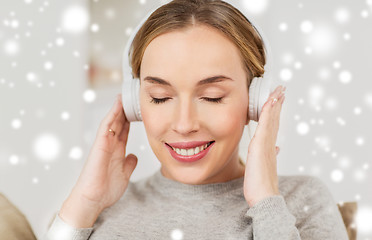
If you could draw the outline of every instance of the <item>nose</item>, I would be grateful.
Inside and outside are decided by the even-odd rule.
[[[172,129],[176,132],[183,135],[186,135],[190,133],[197,132],[199,129],[199,122],[197,110],[195,103],[189,100],[180,100],[180,103],[176,105],[176,108],[174,112],[174,117],[172,123]]]

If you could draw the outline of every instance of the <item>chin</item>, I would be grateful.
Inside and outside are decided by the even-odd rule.
[[[190,184],[195,185],[204,184],[208,178],[208,173],[199,166],[195,166],[195,168],[193,167],[175,167],[167,170],[169,176],[165,177],[170,178],[175,181],[180,182],[186,184]]]
[[[178,181],[183,183],[186,184],[196,185],[203,184],[204,181],[205,183],[205,178],[198,176],[191,176],[186,177],[183,177],[178,180]]]

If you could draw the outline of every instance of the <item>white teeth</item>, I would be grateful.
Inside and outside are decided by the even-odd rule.
[[[191,156],[197,154],[202,151],[206,149],[210,144],[209,143],[201,146],[195,147],[197,148],[184,149],[174,148],[172,147],[173,150],[177,152],[177,154],[185,156]]]
[[[180,154],[184,156],[187,156],[187,150],[185,149],[181,149],[181,153]]]
[[[190,148],[192,149],[188,149],[187,152],[188,157],[189,156],[194,155],[194,149]]]
[[[195,154],[199,153],[199,147],[196,147],[195,150]]]

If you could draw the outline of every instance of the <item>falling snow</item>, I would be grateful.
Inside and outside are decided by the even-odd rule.
[[[372,207],[368,206],[359,206],[358,208],[358,212],[356,217],[356,221],[358,229],[358,232],[362,234],[371,234],[372,232],[372,220],[371,222],[372,216]]]
[[[351,75],[350,71],[346,70],[342,70],[344,71],[341,71],[339,75],[339,79],[341,83],[346,84],[350,83],[352,79],[352,73]]]
[[[280,31],[283,31],[284,32],[288,30],[288,24],[284,22],[282,23],[280,23],[279,26]]]
[[[76,146],[76,147],[71,148],[69,155],[70,158],[76,160],[82,159],[81,158],[83,154],[83,152],[81,148]]]
[[[50,70],[53,68],[53,63],[49,61],[48,61],[44,63],[44,69],[49,71]]]
[[[336,10],[334,14],[334,17],[337,22],[342,24],[348,22],[350,18],[350,13],[348,9],[346,8],[340,8]]]
[[[300,26],[302,32],[305,33],[310,33],[313,29],[313,23],[311,21],[307,20],[306,20],[302,22]]]
[[[297,124],[297,131],[300,135],[304,135],[308,134],[309,130],[310,129],[308,124],[305,122],[301,122]]]
[[[66,111],[65,111],[61,113],[61,119],[64,120],[69,120],[70,118],[70,113]]]
[[[54,135],[49,133],[45,133],[36,137],[36,138],[33,144],[33,149],[34,153],[39,160],[48,162],[53,160],[57,158],[59,156],[60,152],[61,145],[60,140]]]
[[[19,180],[27,187],[43,189],[49,184],[57,182],[54,178],[60,170],[56,167],[59,163],[65,169],[81,164],[95,136],[96,128],[109,107],[106,101],[120,91],[122,46],[133,31],[135,24],[153,2],[144,0],[138,0],[135,8],[129,10],[120,8],[111,1],[91,0],[100,5],[100,15],[95,17],[87,6],[65,2],[57,4],[52,1],[23,0],[2,6],[3,13],[0,19],[0,57],[1,61],[0,82],[1,133],[0,144],[0,154],[5,164],[0,175],[7,176],[11,182]],[[361,240],[372,240],[372,224],[371,167],[372,161],[370,152],[371,146],[372,76],[369,44],[372,40],[371,28],[372,0],[356,1],[352,4],[346,1],[325,3],[322,11],[318,11],[319,4],[308,2],[256,0],[228,1],[242,9],[265,34],[272,50],[274,66],[274,80],[287,86],[279,137],[285,137],[285,144],[280,145],[283,161],[278,162],[287,174],[301,174],[318,176],[327,183],[336,200],[358,201],[358,213],[354,223]],[[114,83],[115,92],[91,85],[87,80],[88,75],[96,70],[96,63],[89,59],[93,53],[107,62],[117,62],[117,67],[107,67],[107,73],[103,78],[106,83]],[[135,142],[132,152],[147,154],[152,150],[143,142]],[[171,240],[185,239],[183,229],[175,229],[169,232]],[[120,39],[120,46],[104,42],[102,36]],[[313,210],[305,202],[302,209],[305,213]],[[29,175],[20,175],[23,168],[29,169]],[[88,44],[87,37],[95,37],[94,41]],[[108,52],[111,46],[115,52]],[[133,137],[130,141],[140,141]],[[74,178],[66,173],[66,177]],[[111,28],[117,30],[108,32]]]
[[[99,30],[99,25],[97,24],[92,24],[90,29],[91,29],[92,32],[98,32]]]
[[[19,164],[19,157],[16,155],[11,155],[9,158],[9,162],[11,165],[15,165]]]
[[[66,41],[62,38],[57,38],[55,41],[56,45],[59,46],[63,46],[65,42]]]
[[[68,32],[74,33],[78,33],[84,31],[86,28],[88,24],[89,20],[89,15],[86,9],[80,6],[73,6],[67,9],[66,9],[62,16],[62,27]]]
[[[337,43],[336,39],[337,37],[332,28],[329,28],[325,26],[317,28],[314,32],[313,30],[313,32],[309,38],[309,45],[318,53],[316,54],[325,55],[330,55],[337,47]]]
[[[12,120],[11,125],[13,128],[14,129],[19,129],[22,125],[22,121],[21,120],[17,118],[17,119]]]
[[[10,55],[14,55],[18,54],[18,53],[20,50],[19,43],[16,41],[12,40],[8,40],[8,41],[4,43],[4,50],[6,54]]]
[[[174,240],[182,240],[183,238],[183,234],[182,230],[178,229],[174,229],[173,231],[172,229],[171,235],[171,239]]]
[[[331,173],[331,177],[332,181],[337,182],[341,182],[343,180],[344,176],[343,172],[341,170],[337,169],[333,170]]]
[[[292,79],[292,75],[293,75],[291,70],[286,68],[284,70],[283,68],[280,72],[280,79],[286,82],[291,80]]]
[[[85,90],[83,94],[83,98],[87,103],[91,103],[92,102],[96,99],[96,95],[95,91],[91,89],[86,89],[88,90]]]

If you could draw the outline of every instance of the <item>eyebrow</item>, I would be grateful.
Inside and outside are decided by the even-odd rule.
[[[234,80],[230,78],[222,75],[216,75],[218,76],[209,77],[199,81],[197,84],[197,86],[213,83],[225,81],[225,80],[229,80],[233,81]],[[167,81],[163,79],[156,77],[148,76],[144,78],[144,81],[149,81],[149,82],[158,84],[162,85],[171,86],[171,84]]]

